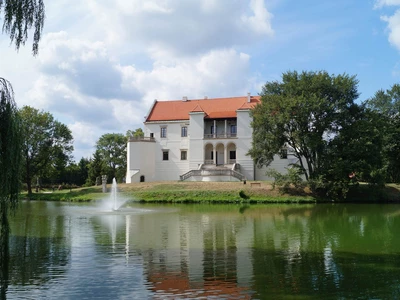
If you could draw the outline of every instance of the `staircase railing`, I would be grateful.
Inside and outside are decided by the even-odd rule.
[[[244,175],[234,170],[228,169],[207,170],[202,169],[204,170],[191,170],[187,172],[180,176],[180,180],[183,181],[193,176],[231,176],[236,178],[242,181],[242,180],[246,179]]]

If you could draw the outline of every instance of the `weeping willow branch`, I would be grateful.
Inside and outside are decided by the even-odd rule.
[[[43,0],[0,0],[0,15],[4,11],[4,21],[2,29],[3,33],[8,34],[12,44],[14,41],[17,51],[21,45],[25,45],[28,37],[28,31],[34,26],[33,44],[32,49],[33,55],[37,55],[38,51],[38,47],[44,23],[45,15],[45,8]]]
[[[8,213],[16,208],[18,202],[18,198],[20,185],[21,142],[21,128],[17,108],[14,99],[14,95],[12,87],[8,81],[0,77],[0,230],[0,237],[8,236],[9,229],[8,222]]]

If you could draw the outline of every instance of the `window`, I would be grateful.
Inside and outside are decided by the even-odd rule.
[[[236,151],[230,151],[229,156],[231,160],[235,160],[236,158]]]
[[[150,138],[154,138],[154,133],[150,133]]]
[[[169,151],[167,150],[164,150],[162,151],[163,155],[162,159],[163,157],[163,161],[168,161],[169,159]]]
[[[181,150],[181,160],[187,160],[187,151],[185,150]]]
[[[214,153],[215,152],[211,151],[211,160],[215,159],[214,158]]]
[[[214,134],[214,126],[212,124],[211,128],[211,132],[209,133]]]
[[[281,149],[279,154],[281,159],[287,159],[288,152],[286,148],[282,149]]]
[[[235,125],[231,125],[231,133],[232,135],[236,135],[237,131],[237,126]]]
[[[187,137],[187,128],[188,127],[185,126],[181,127],[181,137]]]
[[[166,138],[167,136],[167,127],[161,127],[160,132],[160,137],[162,138]]]

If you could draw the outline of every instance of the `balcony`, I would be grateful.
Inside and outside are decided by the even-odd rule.
[[[129,137],[129,142],[155,142],[155,138],[153,137]]]
[[[218,133],[214,134],[204,134],[204,139],[216,139],[233,138],[237,138],[237,134],[235,133]]]

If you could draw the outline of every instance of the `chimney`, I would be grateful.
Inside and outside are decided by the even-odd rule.
[[[251,94],[249,91],[247,94],[247,102],[250,103],[251,99]]]
[[[182,101],[186,102],[188,100],[187,96],[183,96]]]

